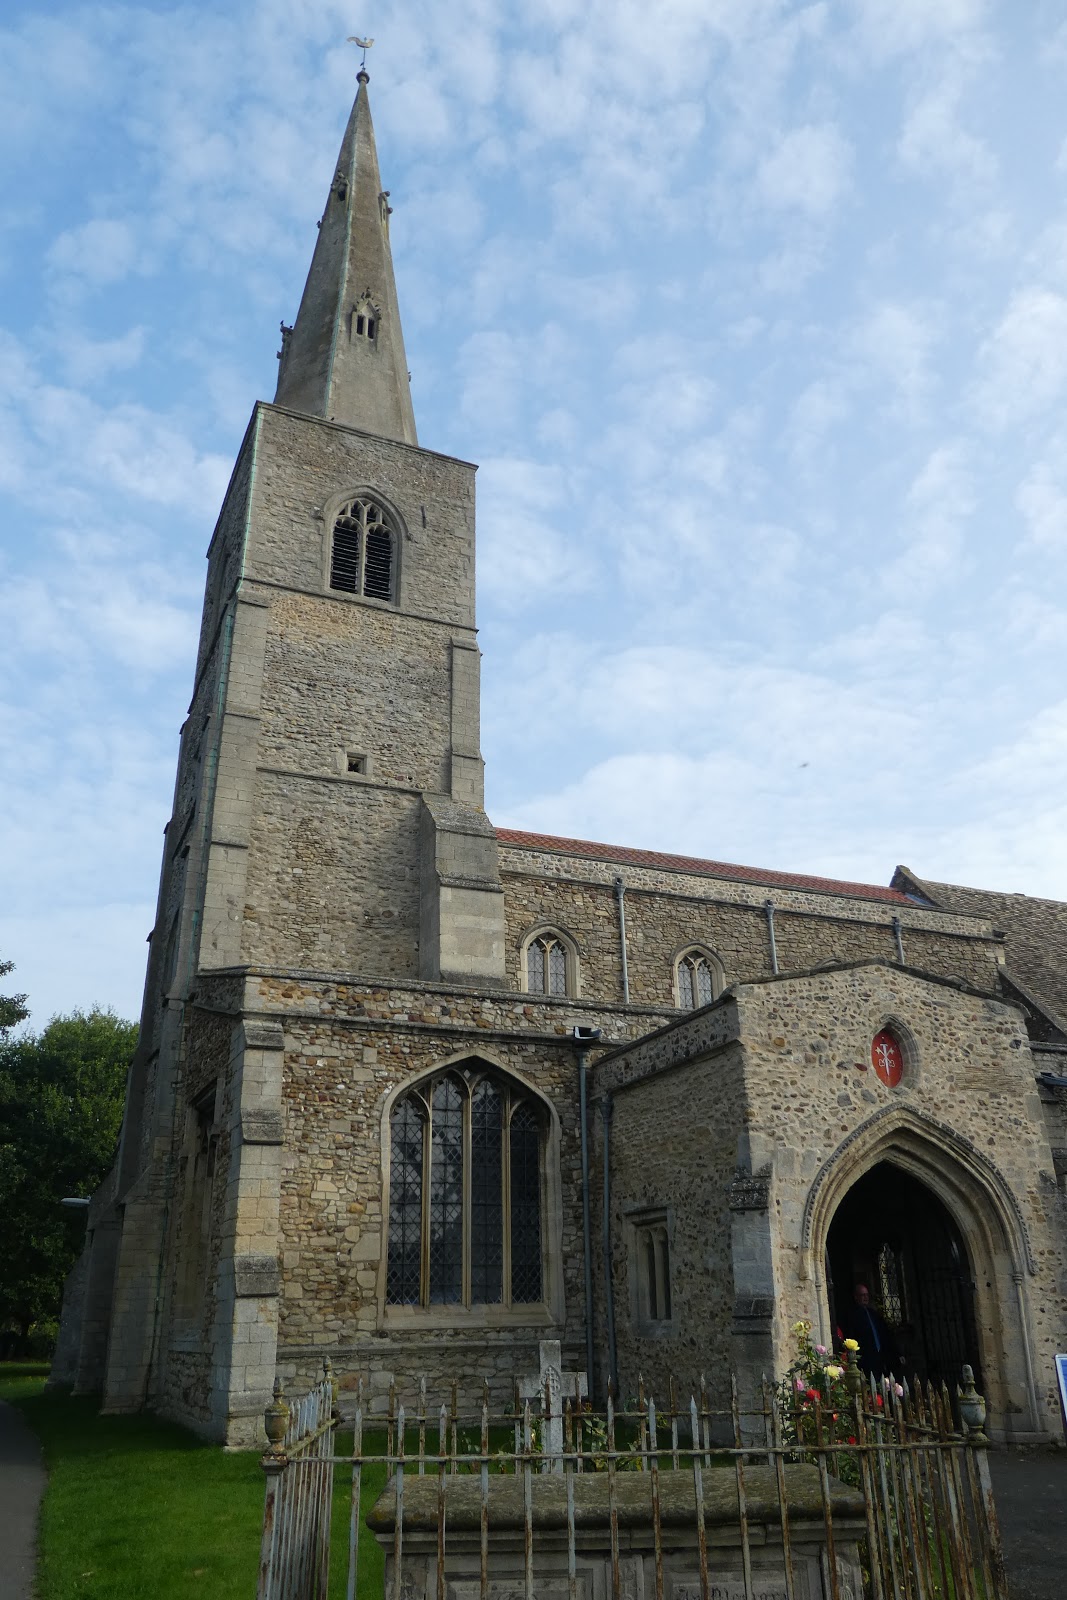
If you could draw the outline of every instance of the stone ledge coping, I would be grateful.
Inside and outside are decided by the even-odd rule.
[[[660,1521],[663,1528],[697,1529],[693,1472],[688,1468],[659,1472]],[[825,1522],[818,1468],[812,1465],[785,1465],[786,1506],[790,1522]],[[651,1473],[618,1472],[614,1480],[619,1528],[652,1530]],[[446,1523],[450,1533],[480,1531],[481,1485],[477,1475],[446,1476],[444,1490]],[[605,1529],[610,1526],[609,1481],[607,1472],[573,1475],[575,1529]],[[437,1532],[439,1477],[404,1475],[403,1522],[404,1532]],[[736,1527],[739,1513],[736,1476],[728,1466],[703,1471],[704,1516],[706,1525]],[[489,1526],[494,1533],[524,1528],[524,1477],[499,1475],[489,1477]],[[531,1484],[534,1529],[567,1529],[566,1480],[562,1474],[535,1473]],[[749,1522],[766,1522],[780,1528],[780,1513],[775,1471],[769,1467],[748,1467],[744,1475]],[[393,1479],[367,1515],[367,1526],[377,1535],[392,1535],[396,1519],[396,1493]],[[830,1502],[833,1519],[864,1516],[862,1493],[830,1478]]]

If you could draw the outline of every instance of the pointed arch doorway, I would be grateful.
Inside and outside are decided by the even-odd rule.
[[[869,1287],[871,1301],[889,1326],[908,1378],[947,1384],[953,1393],[964,1364],[971,1364],[981,1386],[981,1365],[975,1313],[975,1280],[970,1254],[960,1229],[942,1200],[918,1178],[889,1161],[881,1161],[864,1173],[841,1198],[827,1234],[827,1284],[832,1327],[836,1327],[846,1306],[851,1304],[857,1283]]]

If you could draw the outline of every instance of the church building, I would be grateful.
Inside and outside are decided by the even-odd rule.
[[[222,1441],[254,1445],[276,1374],[298,1395],[331,1359],[343,1403],[361,1378],[378,1406],[392,1381],[406,1399],[425,1375],[432,1393],[455,1381],[469,1402],[487,1378],[501,1400],[537,1362],[540,1341],[561,1340],[565,1369],[588,1372],[593,1396],[667,1384],[750,1385],[789,1366],[795,1320],[808,1317],[827,1346],[861,1282],[889,1328],[901,1371],[954,1384],[969,1361],[988,1400],[993,1437],[1013,1443],[1061,1436],[1053,1356],[1067,1343],[1067,905],[932,883],[901,867],[886,888],[495,828],[484,811],[475,597],[475,468],[418,442],[364,69],[296,316],[283,333],[276,398],[255,405],[210,545],[202,629],[164,853],[140,1033],[116,1167],[90,1207],[88,1247],[69,1284],[56,1372],[115,1413],[149,1407]]]

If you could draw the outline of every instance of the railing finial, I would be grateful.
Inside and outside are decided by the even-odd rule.
[[[960,1417],[966,1431],[968,1445],[980,1447],[989,1445],[989,1440],[984,1427],[987,1414],[987,1405],[984,1397],[976,1391],[973,1368],[969,1365],[964,1365],[962,1369],[963,1388],[957,1386]]]
[[[281,1377],[276,1375],[273,1387],[273,1397],[264,1410],[264,1424],[268,1442],[268,1454],[273,1455],[285,1454],[283,1448],[290,1416],[290,1409],[284,1397],[284,1390]]]

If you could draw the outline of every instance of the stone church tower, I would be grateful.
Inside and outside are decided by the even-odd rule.
[[[190,1024],[189,998],[211,975],[245,968],[368,973],[387,983],[420,978],[499,986],[504,978],[503,907],[495,836],[483,812],[483,767],[479,747],[479,657],[474,624],[474,467],[418,447],[389,241],[390,206],[380,179],[365,71],[361,74],[295,326],[284,328],[276,402],[255,407],[209,550],[206,594],[193,697],[182,734],[173,813],[168,829],[138,1054],[133,1072],[116,1185],[123,1221],[100,1220],[87,1308],[101,1335],[79,1378],[84,1388],[102,1384],[111,1411],[144,1404],[164,1314],[182,1324],[212,1248],[218,1291],[210,1353],[221,1419],[248,1393],[255,1412],[275,1373],[269,1298],[276,1296],[282,1085],[276,1026],[243,1015],[237,978],[208,1032]],[[196,1216],[223,1160],[227,1183],[217,1216]],[[203,1357],[203,1321],[191,1317],[187,1364]],[[104,1358],[105,1303],[114,1299],[104,1372],[88,1365]],[[177,1282],[159,1284],[160,1252],[172,1260]]]
[[[999,1438],[1044,1439],[1057,1427],[1052,1352],[1067,1346],[1067,1075],[1067,907],[932,884],[900,868],[892,886],[858,884],[493,828],[484,812],[474,600],[474,467],[418,445],[367,88],[362,70],[295,325],[284,329],[275,402],[256,404],[210,545],[202,629],[163,862],[139,1040],[116,1167],[90,1207],[88,1248],[68,1287],[57,1373],[116,1412],[151,1406],[214,1437],[252,1445],[277,1371],[299,1393],[329,1354],[345,1390],[456,1381],[471,1394],[536,1369],[539,1341],[561,1340],[566,1366],[632,1393],[639,1371],[659,1386],[785,1369],[794,1319],[810,1317],[827,1343],[859,1277],[869,1282],[911,1372],[954,1384],[965,1360],[982,1373]]]

